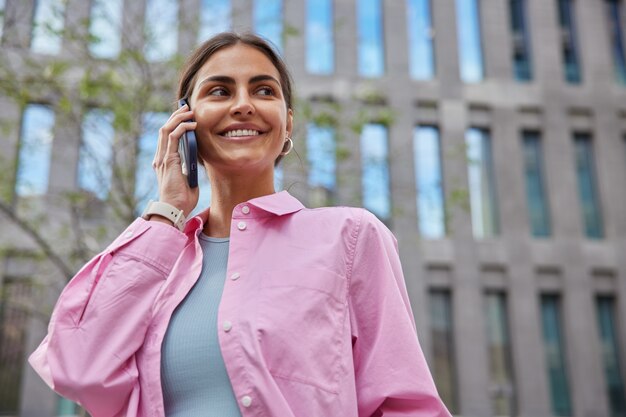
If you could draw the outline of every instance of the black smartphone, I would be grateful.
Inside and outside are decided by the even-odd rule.
[[[181,159],[182,170],[183,174],[187,176],[188,183],[190,188],[194,188],[198,186],[198,173],[197,150],[197,143],[196,136],[194,131],[185,131],[179,142],[179,152]],[[188,105],[190,107],[186,99],[180,99],[178,102],[178,108]]]

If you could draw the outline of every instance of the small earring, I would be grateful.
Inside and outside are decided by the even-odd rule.
[[[284,150],[280,153],[281,156],[285,156],[290,153],[293,148],[293,142],[291,138],[292,137],[287,136],[285,142],[286,145],[288,142],[288,148],[286,151]],[[284,147],[282,148],[284,149]]]

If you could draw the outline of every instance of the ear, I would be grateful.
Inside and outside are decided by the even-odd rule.
[[[287,136],[292,137],[293,127],[293,110],[290,108],[287,113],[287,117],[286,130]]]

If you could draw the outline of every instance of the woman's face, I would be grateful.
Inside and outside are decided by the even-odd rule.
[[[286,136],[290,136],[292,129],[292,109],[287,110],[281,87],[279,73],[269,59],[260,51],[244,44],[237,44],[218,51],[202,66],[198,73],[190,102],[197,123],[196,134],[198,139],[200,156],[213,169],[237,175],[244,171],[255,172],[267,171],[273,169],[274,162],[283,148]]]

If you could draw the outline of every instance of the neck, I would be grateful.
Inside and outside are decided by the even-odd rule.
[[[238,204],[251,199],[275,193],[273,179],[274,172],[272,167],[268,172],[258,173],[243,173],[235,175],[231,173],[227,175],[221,174],[207,166],[211,182],[211,201],[208,220],[204,227],[203,232],[207,235],[213,237],[226,237],[230,236],[231,218],[233,210]]]

